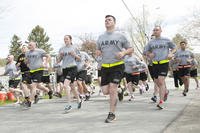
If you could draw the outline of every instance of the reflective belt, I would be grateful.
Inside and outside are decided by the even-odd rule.
[[[190,65],[179,65],[178,68],[190,68],[192,66]]]
[[[116,66],[123,64],[124,64],[124,61],[120,61],[118,62],[113,63],[109,64],[103,64],[100,66],[107,68],[113,67]]]
[[[37,68],[39,69],[31,70],[30,69],[30,73],[33,73],[39,71],[44,70],[44,68]]]
[[[45,74],[42,76],[50,76],[50,74]]]
[[[159,61],[153,61],[153,64],[164,64],[169,62],[169,60],[163,60]]]
[[[140,72],[133,72],[131,75],[135,76],[136,75],[140,75]]]
[[[22,78],[17,77],[19,78],[12,78],[9,80],[20,80]]]
[[[21,74],[29,73],[31,71],[24,71],[26,72],[21,72]]]

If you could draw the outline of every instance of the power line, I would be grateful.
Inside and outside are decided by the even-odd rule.
[[[134,16],[133,14],[127,5],[124,0],[121,0],[127,10],[131,16],[131,17],[136,23],[138,27],[140,25],[137,20]]]

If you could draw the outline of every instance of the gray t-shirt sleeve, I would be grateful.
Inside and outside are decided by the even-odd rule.
[[[43,49],[39,49],[38,51],[42,57],[48,56],[47,55],[47,54]]]
[[[122,47],[126,49],[130,48],[130,46],[131,48],[130,43],[128,39],[125,35],[122,35]]]
[[[146,55],[146,53],[151,51],[150,44],[150,42],[148,42],[146,46],[145,46],[143,50],[143,54]]]
[[[176,45],[170,40],[168,40],[169,48],[172,49],[176,48]]]
[[[191,57],[194,58],[194,53],[190,51]]]

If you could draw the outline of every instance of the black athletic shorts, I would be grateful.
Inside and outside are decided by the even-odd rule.
[[[85,83],[88,85],[90,85],[92,82],[92,75],[86,75]]]
[[[43,70],[38,70],[40,71],[32,72],[31,75],[31,80],[32,82],[41,83],[42,82]]]
[[[9,80],[9,87],[13,88],[17,88],[18,84],[20,83],[20,79],[18,80]]]
[[[157,79],[159,75],[160,76],[165,76],[166,77],[168,73],[169,63],[166,63],[162,64],[153,64],[153,77]]]
[[[101,70],[98,70],[98,77],[101,77]]]
[[[101,86],[108,85],[110,83],[112,83],[119,84],[122,78],[123,78],[124,72],[124,64],[123,64],[116,66],[107,68],[103,67],[101,69]]]
[[[140,80],[142,81],[146,81],[147,79],[147,74],[144,72],[140,72]]]
[[[63,75],[64,79],[67,79],[71,81],[71,83],[73,83],[76,77],[77,73],[77,67],[75,66],[73,67],[63,69]]]
[[[50,76],[48,75],[43,75],[42,78],[42,82],[46,84],[50,83]]]
[[[149,73],[152,79],[154,79],[153,66],[152,65],[148,65],[148,67]]]
[[[27,72],[23,72],[22,75],[22,82],[27,84],[31,84],[32,83],[31,79],[31,75],[30,71],[25,71]]]
[[[190,71],[190,76],[193,77],[197,77],[197,69],[194,69]]]
[[[186,68],[179,68],[179,76],[182,77],[186,76],[190,76],[190,68],[188,67]]]
[[[126,79],[127,83],[131,82],[135,85],[138,85],[140,77],[139,73],[138,75],[134,75],[126,73],[124,74]]]
[[[56,76],[57,83],[61,83],[60,82],[64,83],[64,79],[63,75],[56,75],[57,77]]]
[[[83,81],[85,81],[86,80],[87,70],[83,70],[79,72],[78,72],[76,76],[76,80]]]

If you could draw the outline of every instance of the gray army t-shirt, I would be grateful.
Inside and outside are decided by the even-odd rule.
[[[136,58],[133,54],[132,56],[126,55],[124,60],[125,64],[125,68],[124,72],[125,72],[130,74],[134,72],[139,72],[139,68],[141,64],[141,63],[138,58]]]
[[[188,62],[188,60],[194,58],[194,54],[189,50],[188,49],[184,50],[178,49],[175,54],[175,59],[176,59],[180,60],[179,65],[187,65],[192,63],[193,62]]]
[[[25,55],[28,60],[30,70],[35,70],[39,68],[43,68],[43,57],[45,57],[47,53],[43,50],[41,49],[34,49],[36,50],[26,52],[26,54]]]
[[[116,56],[117,53],[123,51],[123,49],[125,49],[130,48],[130,44],[126,37],[121,33],[117,31],[113,31],[115,32],[105,32],[104,34],[100,35],[97,41],[97,49],[101,51],[102,53],[102,63],[110,64],[113,63],[121,61],[122,60],[117,59]]]
[[[65,69],[63,68],[68,68],[72,67],[77,66],[76,62],[75,57],[69,54],[69,52],[73,52],[78,55],[79,55],[78,49],[73,45],[67,45],[69,46],[64,46],[60,48],[59,53],[59,54],[63,56],[62,59],[62,68]]]
[[[78,72],[82,70],[86,70],[86,66],[85,65],[86,61],[90,61],[92,59],[90,57],[86,52],[80,51],[80,56],[81,60],[79,61],[77,61],[77,66]]]
[[[173,42],[166,38],[162,37],[158,38],[157,38],[150,40],[150,41],[146,46],[143,53],[146,53],[148,51],[154,53],[155,57],[154,55],[153,61],[159,61],[167,59],[168,53],[169,55],[169,50],[172,49],[174,49],[176,46]]]
[[[6,65],[4,75],[9,75],[9,79],[14,79],[19,77],[19,74],[16,66],[16,62],[14,60],[13,62]]]

